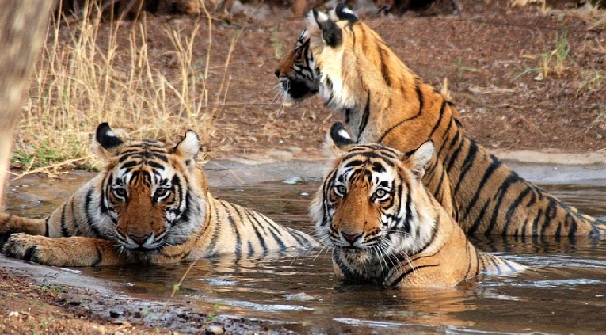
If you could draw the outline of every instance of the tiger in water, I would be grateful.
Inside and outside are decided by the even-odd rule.
[[[434,146],[431,141],[425,142],[417,149],[404,154],[394,149],[378,144],[348,145],[342,124],[336,123],[331,129],[327,145],[337,157],[331,170],[327,174],[311,206],[311,215],[315,223],[317,235],[321,242],[332,250],[335,270],[345,281],[366,282],[387,287],[454,286],[459,282],[485,274],[508,274],[523,270],[524,266],[480,251],[474,247],[458,224],[423,185],[421,179],[428,163],[434,154]]]
[[[155,264],[171,263],[222,254],[244,257],[264,255],[270,252],[292,248],[308,248],[318,245],[312,237],[302,232],[279,225],[264,215],[244,207],[214,198],[209,192],[204,172],[196,165],[196,157],[200,149],[200,139],[194,131],[187,131],[183,139],[174,148],[156,140],[135,141],[127,143],[116,135],[106,122],[98,126],[93,144],[106,165],[102,171],[78,190],[46,219],[31,219],[0,212],[0,234],[11,234],[2,251],[8,256],[50,265],[69,266],[119,265],[132,263]]]

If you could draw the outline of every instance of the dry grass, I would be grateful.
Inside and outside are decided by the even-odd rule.
[[[96,163],[89,150],[93,131],[100,122],[108,122],[112,127],[125,129],[131,138],[155,138],[172,141],[187,129],[196,130],[204,143],[208,143],[213,133],[213,121],[221,111],[229,85],[227,74],[231,56],[238,34],[234,34],[229,54],[224,63],[222,81],[218,92],[209,93],[207,87],[212,31],[211,19],[205,9],[208,35],[206,60],[193,60],[193,52],[200,29],[200,22],[195,26],[191,33],[185,34],[181,31],[166,29],[165,33],[169,36],[179,71],[179,75],[171,78],[153,68],[148,57],[147,21],[144,12],[137,22],[116,21],[102,24],[102,14],[99,9],[91,6],[85,9],[80,20],[72,24],[64,18],[51,24],[41,58],[36,67],[29,99],[23,109],[23,116],[18,133],[13,158],[13,165],[38,171],[50,171],[75,166],[93,167]],[[118,37],[128,35],[128,48],[118,46]],[[109,29],[109,40],[100,40],[100,29]]]

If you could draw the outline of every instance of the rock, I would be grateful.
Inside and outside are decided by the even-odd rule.
[[[208,334],[224,334],[225,332],[225,330],[223,326],[222,325],[214,324],[210,324],[205,326],[205,333]]]

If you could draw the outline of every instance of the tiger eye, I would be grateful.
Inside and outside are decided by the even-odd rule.
[[[125,198],[127,195],[127,193],[125,189],[123,188],[113,188],[113,190],[112,190],[115,196],[121,198]]]
[[[170,192],[170,190],[166,188],[160,188],[156,190],[156,196],[161,197],[168,195]]]
[[[337,185],[334,187],[334,191],[337,195],[341,196],[345,194],[347,190],[345,186],[341,185]]]
[[[375,191],[375,196],[380,198],[385,196],[386,194],[387,196],[387,191],[383,189],[379,189]]]

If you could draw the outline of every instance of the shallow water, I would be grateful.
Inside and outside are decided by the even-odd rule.
[[[306,255],[278,255],[273,258],[235,260],[227,258],[205,259],[197,262],[174,297],[201,312],[222,314],[275,321],[275,325],[303,333],[409,334],[530,333],[557,333],[598,334],[606,332],[606,241],[583,239],[558,242],[548,239],[539,242],[496,239],[476,241],[482,248],[531,267],[529,271],[510,277],[487,277],[461,285],[453,289],[433,289],[385,290],[370,286],[341,284],[332,274],[332,265],[329,253],[316,251]],[[311,233],[312,228],[307,217],[307,206],[320,182],[293,179],[287,182],[271,182],[248,187],[214,188],[213,195],[259,210],[286,225]],[[135,297],[165,300],[190,264],[164,266],[116,268],[110,267],[76,269],[81,274],[111,281],[118,290]],[[42,178],[15,182],[9,196],[8,210],[14,214],[39,215],[47,213],[55,207],[90,175],[75,175],[62,179],[59,186]],[[606,187],[582,185],[543,185],[546,189],[586,213],[599,216],[606,216]]]

